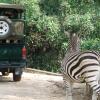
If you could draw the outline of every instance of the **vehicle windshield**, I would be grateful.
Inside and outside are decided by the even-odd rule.
[[[20,10],[16,9],[12,9],[0,8],[0,16],[6,16],[11,19],[22,19],[22,12]]]

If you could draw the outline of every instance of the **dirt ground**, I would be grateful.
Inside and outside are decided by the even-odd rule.
[[[13,82],[12,79],[12,74],[8,75],[10,76],[4,77],[0,77],[0,100],[64,100],[64,98],[65,94],[63,89],[62,86],[62,77],[60,76],[55,76],[42,74],[38,74],[26,73],[24,71],[22,79],[20,82]]]
[[[1,77],[0,75],[0,100],[65,100],[65,92],[63,88],[63,85],[62,76],[46,75],[45,74],[29,73],[24,72],[22,78],[23,79],[19,82],[13,82],[12,79],[12,74],[10,74],[10,75],[6,77]],[[77,85],[73,86],[75,87],[74,94],[74,99],[77,100],[85,100],[80,98],[83,98],[83,94],[82,91],[84,91],[82,86],[81,91],[80,93],[80,90],[79,85]],[[77,96],[76,94],[76,89],[78,92]]]

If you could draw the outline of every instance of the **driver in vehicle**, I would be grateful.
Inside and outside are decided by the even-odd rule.
[[[4,15],[7,16],[7,17],[12,19],[14,16],[14,14],[12,12],[6,11]]]

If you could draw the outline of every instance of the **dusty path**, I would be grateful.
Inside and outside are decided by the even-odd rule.
[[[24,71],[22,79],[20,82],[13,82],[12,79],[12,74],[8,75],[10,76],[4,77],[0,77],[0,100],[66,100],[64,99],[65,97],[65,93],[62,87],[62,77],[60,76],[55,76],[49,75],[39,74],[25,73]]]
[[[10,74],[10,75],[6,77],[1,77],[0,75],[0,100],[65,100],[65,92],[63,88],[63,83],[62,76],[48,75],[44,74],[39,72],[40,73],[30,73],[24,72],[22,78],[23,79],[19,82],[13,82],[12,79],[12,74]],[[73,95],[74,100],[85,100],[84,97],[85,89],[84,85],[76,84],[74,84]]]

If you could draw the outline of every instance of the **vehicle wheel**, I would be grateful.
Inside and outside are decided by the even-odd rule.
[[[10,74],[7,72],[1,72],[2,74],[2,76],[8,76]]]
[[[0,16],[0,38],[2,39],[6,38],[11,34],[12,28],[12,22],[8,17],[4,16]]]
[[[13,72],[13,81],[15,81],[16,82],[21,80],[21,75],[15,75]]]

